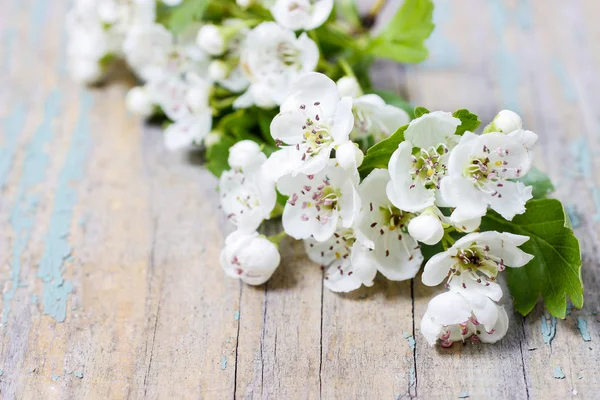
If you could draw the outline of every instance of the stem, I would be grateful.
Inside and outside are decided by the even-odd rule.
[[[269,236],[267,236],[267,239],[273,243],[273,244],[279,248],[279,246],[283,238],[284,238],[288,235],[284,231],[281,232],[275,235]]]
[[[338,63],[342,69],[345,75],[356,78],[354,71],[351,66],[348,62],[343,56],[338,59]]]
[[[383,7],[387,1],[388,0],[377,0],[375,4],[371,7],[371,9],[368,14],[368,16],[373,18],[377,17]]]

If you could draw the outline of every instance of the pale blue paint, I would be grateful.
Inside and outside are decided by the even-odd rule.
[[[463,398],[468,398],[470,397],[468,393],[469,392],[460,392],[458,398],[465,399]]]
[[[585,137],[582,136],[578,139],[570,144],[570,150],[576,169],[575,173],[581,176],[585,179],[587,186],[591,193],[595,208],[595,214],[593,215],[593,219],[596,223],[600,221],[600,189],[596,186],[593,174],[594,168],[593,160],[594,160],[589,144]]]
[[[53,374],[52,373],[52,378],[54,381],[58,381],[60,377],[59,375]]]
[[[27,147],[22,175],[18,186],[16,200],[13,206],[9,220],[15,238],[13,243],[10,261],[11,273],[11,287],[2,294],[4,300],[2,318],[3,325],[7,322],[11,307],[11,301],[15,296],[19,283],[21,268],[21,260],[29,241],[34,222],[34,215],[39,199],[39,194],[33,192],[34,188],[43,181],[45,172],[49,162],[49,156],[46,152],[46,147],[51,141],[54,135],[53,120],[60,110],[61,95],[56,89],[51,92],[46,100],[43,120],[36,130]],[[12,134],[18,135],[21,124],[17,124]]]
[[[560,60],[554,59],[551,64],[552,70],[559,80],[561,84],[563,92],[564,98],[567,102],[572,103],[576,102],[577,98],[575,91],[568,72]]]
[[[576,205],[571,203],[567,203],[565,206],[566,211],[568,215],[572,225],[574,229],[579,228],[581,225],[581,220],[579,211],[577,209]]]
[[[421,64],[421,67],[435,69],[442,69],[456,67],[459,63],[460,57],[458,48],[452,42],[448,40],[444,27],[448,25],[453,20],[454,8],[449,0],[437,0],[435,6],[433,14],[433,21],[435,25],[435,29],[427,40],[426,45],[429,50],[430,54],[429,58]]]
[[[4,133],[2,142],[0,140],[0,167],[0,189],[1,191],[6,183],[6,181],[8,174],[11,169],[17,147],[18,138],[23,128],[25,119],[25,108],[23,104],[19,102],[10,115],[4,119],[2,124]]]
[[[240,311],[236,311],[234,314],[234,320],[237,321],[240,319]]]
[[[0,375],[1,377],[4,373],[4,372],[1,368],[0,370]]]
[[[506,34],[509,24],[513,17],[509,16],[504,2],[497,0],[490,0],[492,24],[495,34],[498,47],[494,52],[495,59],[498,75],[498,80],[503,98],[503,106],[518,113],[520,112],[518,93],[520,82],[520,76],[517,58],[509,52],[508,46],[506,40]]]
[[[557,379],[565,379],[565,375],[560,366],[556,366],[554,370],[554,378]]]
[[[82,379],[84,375],[83,376],[83,372],[79,371],[75,372],[74,375],[78,378]]]
[[[89,92],[83,91],[79,102],[81,109],[71,140],[69,149],[63,166],[58,178],[51,217],[48,231],[44,239],[45,245],[43,254],[39,264],[38,276],[44,282],[42,302],[44,314],[52,316],[59,322],[63,322],[66,318],[67,298],[72,289],[71,282],[64,280],[62,275],[64,268],[65,259],[70,256],[72,249],[67,239],[69,235],[73,216],[73,210],[77,202],[77,183],[82,179],[84,167],[87,160],[87,152],[90,145],[90,129],[89,114],[92,104],[92,97]]]
[[[587,328],[587,322],[582,318],[578,317],[577,320],[577,325],[578,329],[580,332],[583,340],[587,342],[592,340]]]
[[[409,384],[411,387],[415,385],[416,381],[415,369],[414,366],[410,368],[409,375]]]
[[[557,320],[554,316],[550,317],[550,324],[544,315],[541,315],[541,333],[545,344],[550,345],[556,334],[556,328]]]
[[[11,56],[13,52],[14,46],[16,42],[16,31],[13,27],[4,31],[4,38],[2,48],[2,52],[3,56],[2,59],[2,63],[0,66],[2,70],[8,70],[10,66]]]
[[[48,14],[48,6],[51,2],[47,0],[38,0],[33,3],[32,8],[29,12],[30,18],[30,26],[29,39],[31,43],[36,43],[40,40],[46,21]]]
[[[526,30],[530,29],[533,25],[532,18],[534,14],[529,0],[519,0],[516,11],[516,16],[517,21],[522,29]]]
[[[38,302],[38,295],[34,293],[33,295],[32,293],[31,299],[31,303],[33,304],[37,304]]]
[[[227,363],[227,359],[225,355],[223,355],[221,361],[221,369],[224,370],[226,369]]]

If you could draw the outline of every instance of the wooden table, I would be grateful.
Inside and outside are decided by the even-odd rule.
[[[127,83],[119,82],[92,91],[71,83],[64,67],[64,19],[68,0],[4,0],[0,2],[0,277],[3,284],[0,389],[3,398],[150,398],[391,399],[529,399],[598,398],[600,387],[599,258],[600,208],[600,127],[600,3],[595,0],[436,0],[436,30],[429,42],[432,57],[426,63],[401,69],[382,62],[375,75],[382,85],[401,91],[415,104],[450,111],[465,107],[489,121],[502,107],[519,111],[528,127],[540,135],[536,164],[557,182],[556,196],[567,203],[584,253],[585,307],[558,321],[545,317],[541,304],[526,319],[514,314],[507,298],[511,324],[507,337],[496,345],[456,345],[450,349],[430,348],[419,334],[420,319],[434,290],[424,287],[418,278],[411,282],[377,281],[374,287],[343,296],[322,289],[322,272],[303,255],[301,243],[284,241],[282,265],[268,284],[255,289],[224,277],[217,260],[227,226],[217,209],[216,181],[192,155],[164,151],[159,131],[146,128],[123,108]]]

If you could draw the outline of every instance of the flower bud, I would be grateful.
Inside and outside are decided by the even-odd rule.
[[[512,111],[508,110],[502,110],[495,118],[493,123],[498,131],[504,133],[509,133],[518,130],[522,129],[522,121],[519,115]]]
[[[428,245],[433,245],[439,242],[442,238],[444,234],[444,230],[441,221],[435,216],[425,214],[421,214],[410,221],[408,227],[409,234],[418,241]]]
[[[233,278],[240,279],[244,282],[251,285],[260,285],[266,282],[272,275],[280,263],[280,255],[276,246],[266,238],[261,236],[256,232],[249,233],[241,231],[236,231],[228,236],[225,241],[225,246],[221,252],[220,261],[222,267],[227,275]]]
[[[168,6],[172,6],[171,7],[180,5],[183,1],[184,0],[162,0],[163,3]]]
[[[148,117],[152,115],[154,107],[151,99],[148,93],[145,88],[141,87],[132,87],[128,92],[126,98],[126,107],[129,112],[139,115],[143,117]]]
[[[350,141],[340,146],[336,149],[336,159],[339,165],[346,170],[356,170],[362,163],[364,159],[364,155],[362,151],[358,148],[356,144]]]
[[[226,42],[224,37],[217,26],[210,24],[201,27],[197,35],[196,41],[199,47],[209,54],[215,56],[221,55],[225,52],[226,48]]]
[[[228,76],[230,71],[228,65],[224,61],[220,60],[215,60],[210,63],[208,73],[209,71],[209,78],[214,81],[218,81],[225,80]]]
[[[266,158],[262,152],[259,145],[255,142],[250,140],[243,140],[238,142],[229,149],[229,155],[228,162],[231,168],[243,170],[257,163],[262,163]]]
[[[346,76],[337,81],[337,87],[341,97],[349,97],[356,98],[362,95],[362,91],[360,86],[356,78],[351,76]]]
[[[216,131],[211,131],[204,140],[204,145],[208,148],[209,148],[215,145],[220,142],[222,134]]]

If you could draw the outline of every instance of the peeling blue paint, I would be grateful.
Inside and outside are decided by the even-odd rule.
[[[240,311],[236,311],[234,314],[234,320],[237,321],[240,319]]]
[[[83,372],[79,371],[75,372],[74,375],[78,378],[82,379],[84,377]]]
[[[52,379],[56,381],[59,380],[60,376],[55,374],[52,374]]]
[[[59,322],[63,322],[66,317],[66,306],[68,294],[72,292],[72,283],[63,279],[64,262],[71,254],[72,249],[67,239],[69,235],[73,216],[73,210],[77,202],[77,182],[81,180],[85,163],[87,159],[87,151],[90,145],[90,123],[88,117],[92,102],[92,96],[89,92],[83,91],[80,100],[81,108],[64,164],[58,178],[52,213],[50,219],[49,228],[44,240],[45,245],[37,276],[44,282],[42,302],[44,314],[51,316]]]
[[[221,361],[221,370],[225,370],[227,365],[227,359],[225,355],[223,355]]]
[[[15,238],[12,247],[10,262],[11,271],[10,276],[11,285],[3,293],[3,302],[2,325],[6,324],[11,308],[11,302],[15,295],[19,285],[22,258],[28,244],[34,223],[34,213],[37,207],[39,199],[39,194],[33,192],[36,186],[42,182],[49,162],[49,157],[45,149],[54,136],[53,121],[60,109],[61,94],[55,89],[48,96],[45,103],[43,120],[37,128],[26,149],[24,165],[17,192],[16,200],[13,206],[9,219],[10,226],[14,233]],[[21,117],[17,117],[15,121],[9,127],[8,134],[18,136],[21,132],[22,126]]]
[[[516,14],[517,20],[521,28],[525,30],[529,30],[533,25],[532,18],[534,14],[529,0],[520,0],[516,10]]]
[[[560,366],[556,366],[554,370],[554,378],[557,379],[565,379],[565,375]]]
[[[10,115],[3,120],[4,133],[2,142],[0,140],[0,167],[0,191],[6,183],[7,176],[12,166],[17,146],[17,140],[23,128],[25,119],[25,106],[20,102],[14,109]]]
[[[587,322],[582,318],[578,317],[577,320],[577,325],[578,329],[580,332],[583,340],[587,342],[592,340],[587,328]]]
[[[460,392],[458,398],[464,399],[462,398],[468,398],[470,397],[468,392]]]
[[[509,21],[513,20],[512,16],[509,16],[505,4],[498,0],[490,0],[492,24],[498,45],[498,49],[494,52],[497,71],[499,78],[499,83],[503,98],[505,107],[518,113],[520,112],[518,92],[520,81],[520,77],[517,59],[514,55],[510,53],[506,40]]]
[[[46,19],[48,15],[48,6],[50,2],[46,0],[37,0],[33,5],[32,9],[28,12],[31,18],[30,27],[29,38],[31,43],[35,43],[39,41],[42,36],[42,32],[45,26]]]
[[[32,294],[31,299],[31,303],[33,304],[37,304],[38,302],[38,295],[36,294]]]
[[[541,317],[541,333],[545,344],[550,345],[556,334],[556,329],[557,319],[551,315],[549,322],[543,314]]]
[[[416,381],[415,374],[415,368],[413,367],[411,367],[409,373],[409,383],[411,387],[415,385]]]
[[[578,210],[576,205],[571,203],[567,203],[565,206],[565,209],[568,215],[571,222],[573,228],[576,229],[580,227],[581,225],[581,221],[580,214]]]

